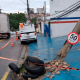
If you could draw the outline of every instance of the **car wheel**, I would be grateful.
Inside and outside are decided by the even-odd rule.
[[[9,35],[8,34],[7,39],[9,39]]]
[[[10,63],[9,66],[9,68],[15,72],[17,74],[19,74],[20,70],[17,66],[16,64],[12,63]]]
[[[21,40],[21,44],[24,44],[23,40],[22,42]]]
[[[35,39],[35,42],[37,42],[37,39]]]

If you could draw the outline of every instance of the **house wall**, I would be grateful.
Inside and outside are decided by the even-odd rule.
[[[69,12],[72,10],[77,7],[80,3],[80,2],[77,1],[80,1],[78,0],[64,0],[66,1],[62,0],[50,0],[50,14],[51,18],[50,16],[51,20],[50,23],[51,21],[51,36],[52,38],[57,37],[68,35],[73,29],[79,20],[80,18],[80,9],[78,9],[75,11]],[[64,14],[64,16],[60,16],[63,15]],[[75,2],[79,2],[77,3]],[[71,6],[72,5],[74,6]]]

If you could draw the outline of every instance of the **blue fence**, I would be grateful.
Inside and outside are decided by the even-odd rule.
[[[46,31],[49,37],[51,37],[50,31],[51,33],[50,29],[50,25],[46,26],[48,25],[44,24],[44,36],[46,36]]]

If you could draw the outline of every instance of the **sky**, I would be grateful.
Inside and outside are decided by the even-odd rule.
[[[4,12],[7,13],[14,13],[27,11],[27,7],[26,3],[27,5],[27,0],[0,0],[0,9],[1,7],[3,14]],[[49,13],[50,13],[50,4],[49,0],[29,0],[29,6],[30,8],[34,8],[34,12],[36,13],[37,12],[37,8],[43,8],[44,4],[44,1],[46,1],[46,12]]]

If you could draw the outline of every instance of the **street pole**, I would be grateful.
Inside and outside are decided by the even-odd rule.
[[[28,20],[30,20],[29,8],[29,5],[28,0],[27,1],[27,8],[28,16]]]
[[[74,45],[69,44],[67,41],[67,39],[64,45],[58,54],[55,58],[54,60],[57,58],[59,58],[60,61],[64,61],[64,60],[66,57],[68,53],[72,47]],[[76,32],[76,33],[80,34],[80,19],[74,28],[72,32]],[[75,54],[75,56],[76,56],[76,55]]]
[[[44,24],[46,24],[46,2],[44,2]]]
[[[0,13],[1,15],[1,10],[3,9],[0,9]]]

